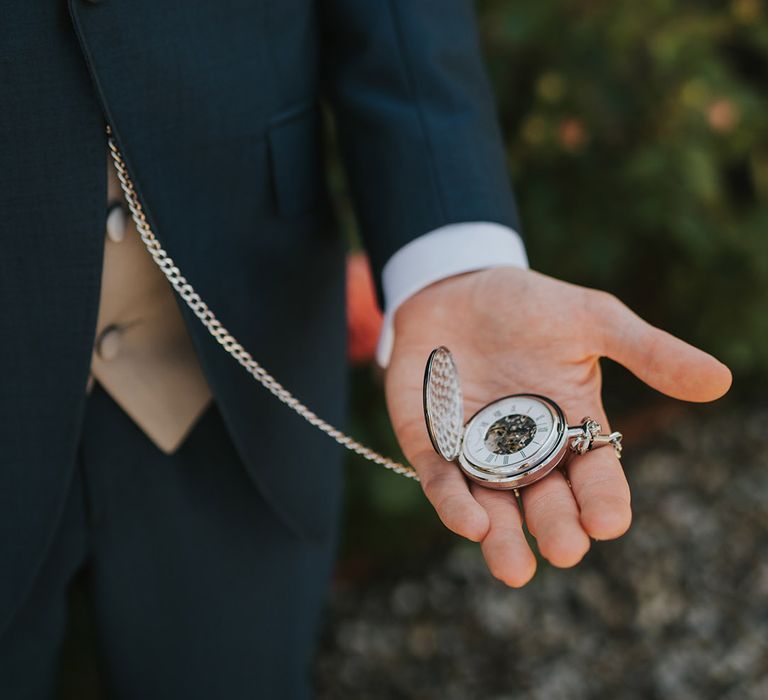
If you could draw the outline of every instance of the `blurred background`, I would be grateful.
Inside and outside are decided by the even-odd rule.
[[[735,371],[732,394],[711,407],[686,405],[659,397],[615,365],[605,366],[605,400],[614,425],[625,432],[625,466],[634,494],[635,521],[629,534],[617,542],[597,543],[578,568],[563,572],[541,563],[535,580],[523,590],[509,590],[486,573],[478,547],[445,532],[416,484],[350,457],[344,538],[316,673],[321,698],[505,699],[510,698],[768,698],[768,400],[768,128],[768,4],[760,0],[611,0],[482,0],[477,4],[482,40],[495,89],[530,260],[535,269],[572,282],[611,291],[648,320],[715,354]],[[349,289],[352,433],[388,454],[399,455],[384,408],[380,375],[371,362],[380,321],[362,254],[350,262]],[[341,169],[335,164],[332,178],[338,206],[354,247],[357,237]]]

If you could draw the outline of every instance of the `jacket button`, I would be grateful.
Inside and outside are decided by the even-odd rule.
[[[96,349],[97,353],[102,360],[109,361],[115,359],[119,353],[121,342],[120,334],[121,330],[119,326],[113,324],[105,328],[99,336],[96,345]]]
[[[106,227],[106,231],[108,236],[111,241],[118,243],[124,239],[126,231],[126,216],[122,205],[118,202],[110,205],[107,210]]]

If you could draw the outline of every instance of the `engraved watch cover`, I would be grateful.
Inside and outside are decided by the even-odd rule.
[[[458,372],[452,355],[447,347],[439,346],[432,351],[427,362],[424,379],[423,396],[425,419],[428,433],[434,449],[446,460],[453,461],[458,457],[461,447],[464,425],[464,417],[463,400]]]

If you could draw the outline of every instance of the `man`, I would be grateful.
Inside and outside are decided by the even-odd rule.
[[[589,414],[608,424],[600,405],[598,357],[612,356],[654,387],[679,398],[705,402],[726,392],[731,376],[717,360],[645,324],[608,295],[563,284],[527,270],[491,99],[481,63],[470,3],[465,0],[172,0],[70,0],[66,2],[6,3],[0,23],[2,109],[0,113],[0,206],[2,221],[0,360],[5,371],[0,398],[0,537],[0,697],[51,697],[71,580],[80,573],[88,584],[107,689],[121,698],[295,698],[308,696],[307,665],[333,559],[341,485],[338,447],[252,381],[210,338],[189,309],[176,303],[131,226],[113,170],[105,177],[106,127],[110,125],[152,229],[201,296],[252,355],[323,418],[342,424],[345,389],[343,247],[333,222],[323,181],[318,99],[327,98],[334,112],[359,217],[390,325],[379,346],[392,420],[405,453],[419,471],[424,491],[449,529],[480,543],[492,573],[512,585],[521,585],[533,575],[534,561],[522,535],[520,514],[510,494],[472,487],[431,451],[421,415],[420,382],[428,350],[443,342],[460,361],[468,411],[500,394],[530,390],[553,396],[571,416]],[[618,462],[606,449],[584,456],[569,471],[572,491],[559,471],[524,491],[525,517],[543,555],[557,566],[574,565],[594,539],[618,537],[630,524],[629,493]]]

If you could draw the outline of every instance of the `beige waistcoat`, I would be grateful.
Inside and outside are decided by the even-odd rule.
[[[103,270],[97,326],[88,390],[96,380],[162,451],[170,453],[176,450],[210,401],[211,396],[171,287],[144,247],[128,211],[111,160],[108,156],[108,195]]]

